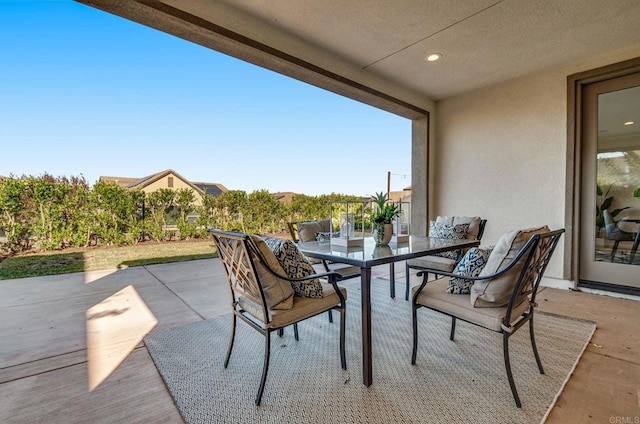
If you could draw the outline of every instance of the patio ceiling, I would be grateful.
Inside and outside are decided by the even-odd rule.
[[[433,102],[562,64],[604,53],[640,45],[640,8],[635,0],[471,0],[460,2],[445,0],[375,0],[347,2],[341,0],[305,1],[271,0],[179,0],[153,1],[79,0],[79,1],[209,47],[222,52],[409,118],[423,117]],[[425,61],[427,54],[435,52],[442,54],[442,59],[432,63]]]

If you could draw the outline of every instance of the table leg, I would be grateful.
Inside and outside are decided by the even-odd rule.
[[[361,290],[362,337],[363,376],[363,384],[369,387],[372,383],[372,354],[371,331],[371,294],[370,290],[371,268],[362,268],[361,273]]]
[[[395,298],[395,267],[393,262],[392,261],[389,265],[390,277],[390,296],[391,298]]]

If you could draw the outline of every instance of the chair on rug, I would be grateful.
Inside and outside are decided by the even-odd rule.
[[[479,217],[451,216],[438,216],[435,221],[430,221],[430,226],[429,237],[458,238],[474,239],[480,241],[484,232],[487,220]],[[410,269],[421,271],[428,269],[437,276],[439,275],[438,271],[451,272],[462,257],[464,252],[458,250],[435,255],[430,255],[406,261],[405,268],[405,277],[406,281],[405,300],[409,300],[410,284]]]
[[[629,241],[634,242],[636,237],[636,233],[625,231],[619,228],[617,223],[612,216],[610,212],[606,208],[603,211],[603,216],[605,224],[606,238],[609,240],[614,241],[614,243],[611,254],[611,262],[614,262],[615,256],[618,246],[621,241]],[[633,256],[631,257],[630,264],[635,256],[635,251],[633,251]],[[637,245],[633,246],[637,249]]]
[[[330,229],[330,219],[323,220],[299,222],[288,222],[287,224],[292,239],[295,243],[302,242],[311,242],[316,241],[320,238],[325,238],[328,242]],[[361,276],[361,271],[359,267],[346,264],[337,263],[313,258],[309,258],[309,260],[315,268],[317,272],[328,272],[332,271],[339,274],[338,281],[345,280]]]
[[[265,336],[265,347],[263,371],[255,402],[256,406],[260,404],[268,373],[270,350],[270,334],[292,324],[294,327],[295,339],[298,340],[297,323],[303,320],[333,309],[340,311],[340,357],[342,369],[346,369],[345,341],[345,331],[346,289],[339,287],[336,282],[339,276],[336,272],[313,273],[313,269],[305,260],[298,263],[289,263],[285,272],[273,251],[261,237],[212,229],[211,233],[227,276],[232,298],[232,330],[224,366],[228,366],[234,343],[237,317]],[[301,276],[291,278],[291,271]],[[322,282],[319,278],[326,278],[328,282]]]
[[[295,243],[302,242],[314,242],[322,239],[329,242],[329,236],[331,229],[331,222],[329,218],[324,220],[299,222],[288,222],[288,228],[292,239]],[[338,281],[341,281],[361,276],[361,268],[357,266],[310,258],[310,260],[317,272],[327,272],[332,271],[339,274]],[[395,282],[391,275],[394,270],[394,264],[389,264],[390,276],[390,288],[391,298],[395,297]]]
[[[509,353],[509,337],[529,321],[531,345],[540,373],[545,374],[536,346],[534,335],[534,310],[536,306],[536,294],[542,277],[564,229],[551,231],[546,227],[508,232],[501,238],[493,249],[480,272],[451,273],[427,269],[420,271],[423,281],[420,286],[413,287],[412,304],[413,332],[413,346],[411,362],[415,366],[418,346],[418,317],[417,310],[426,307],[452,317],[450,340],[454,340],[457,319],[503,334],[503,354],[508,381],[517,407],[521,407],[521,403],[515,384],[511,369]],[[467,294],[454,294],[446,293],[450,284],[466,284],[468,289]],[[443,277],[429,282],[427,278],[427,272],[437,272]]]

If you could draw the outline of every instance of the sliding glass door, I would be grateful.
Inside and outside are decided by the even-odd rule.
[[[640,254],[637,250],[640,243],[640,72],[586,85],[582,93],[581,200],[580,211],[580,281],[636,287],[640,287]]]

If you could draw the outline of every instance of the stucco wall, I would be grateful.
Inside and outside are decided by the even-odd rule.
[[[431,147],[434,185],[431,215],[479,215],[488,220],[482,244],[494,244],[505,231],[547,224],[553,229],[565,227],[565,190],[570,189],[566,182],[567,124],[567,76],[580,72],[640,56],[640,46],[533,74],[440,102],[436,104],[435,137]],[[561,241],[553,261],[546,272],[549,277],[562,278],[562,257],[564,250]]]

